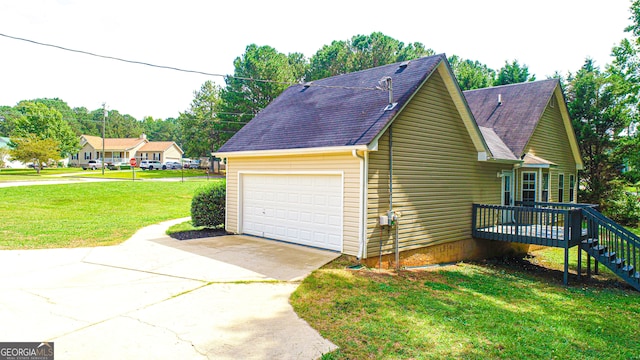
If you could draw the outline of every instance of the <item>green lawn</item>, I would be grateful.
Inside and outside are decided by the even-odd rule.
[[[147,179],[170,178],[179,178],[183,176],[186,178],[197,177],[206,177],[207,175],[204,170],[196,169],[174,170],[163,170],[143,171],[137,168],[135,170],[135,179]],[[102,174],[102,169],[97,170],[87,170],[75,175],[77,176],[97,178],[126,179],[132,179],[133,175],[133,171],[131,169],[127,170],[111,170],[105,169],[104,177]]]
[[[600,281],[576,283],[574,279],[568,288],[561,285],[562,274],[558,271],[536,271],[527,266],[496,262],[476,264],[465,263],[424,271],[378,272],[374,270],[346,270],[348,263],[338,261],[315,272],[304,280],[290,300],[296,312],[323,335],[341,348],[337,352],[325,355],[323,359],[640,359],[640,338],[637,331],[640,318],[640,293]],[[535,253],[538,260],[556,264],[554,252],[547,257],[545,251]]]
[[[54,179],[63,174],[81,173],[83,169],[73,168],[45,168],[38,174],[35,169],[28,168],[26,169],[0,169],[0,182],[6,181],[37,180],[43,180]]]
[[[56,185],[46,185],[0,188],[0,212],[3,216],[0,225],[0,249],[24,249],[96,246],[117,244],[127,239],[140,228],[166,220],[189,216],[191,201],[195,189],[205,184],[206,180],[185,182],[108,182]]]

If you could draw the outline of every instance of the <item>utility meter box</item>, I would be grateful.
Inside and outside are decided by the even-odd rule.
[[[389,219],[387,215],[381,215],[379,218],[380,227],[381,226],[389,226]]]

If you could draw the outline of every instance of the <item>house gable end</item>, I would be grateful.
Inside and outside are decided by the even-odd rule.
[[[568,109],[559,82],[546,101],[546,105],[523,151],[525,153],[532,152],[533,155],[540,156],[555,163],[558,161],[565,163],[570,161],[575,164],[572,170],[579,170],[583,168],[583,164],[574,130],[568,113]],[[558,159],[567,159],[562,161]]]
[[[485,160],[492,155],[479,127],[474,118],[459,87],[451,69],[447,61],[443,60],[438,65],[432,73],[427,76],[417,89],[406,102],[404,106],[399,110],[397,115],[383,128],[379,132],[369,145],[377,147],[378,141],[406,107],[410,105],[417,93],[419,93],[435,74],[438,74],[439,81],[448,94],[456,109],[469,135],[478,154],[478,160]]]
[[[495,165],[479,162],[477,145],[464,122],[462,115],[446,84],[446,75],[438,71],[432,75],[379,139],[378,150],[370,153],[367,175],[367,199],[366,246],[365,257],[377,256],[381,247],[384,254],[392,251],[393,239],[387,231],[380,231],[379,216],[385,214],[390,208],[389,179],[391,166],[393,170],[393,209],[400,212],[401,250],[408,250],[441,243],[467,239],[470,235],[470,206],[477,198],[475,185],[487,179],[495,185],[495,194],[499,195],[499,184],[495,176]],[[490,176],[478,175],[486,167]],[[392,162],[389,157],[390,143],[393,151]]]

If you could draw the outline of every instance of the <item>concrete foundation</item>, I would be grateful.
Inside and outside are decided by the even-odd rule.
[[[457,262],[465,260],[477,260],[500,256],[511,255],[525,255],[529,250],[529,245],[525,244],[503,242],[480,239],[471,239],[467,240],[435,245],[422,248],[404,251],[400,251],[400,267],[408,267]],[[395,268],[395,253],[383,254],[381,263],[379,256],[370,257],[361,261],[368,267]]]

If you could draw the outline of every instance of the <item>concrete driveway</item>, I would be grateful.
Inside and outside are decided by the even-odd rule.
[[[336,253],[243,236],[230,236],[182,241],[175,240],[164,235],[166,228],[185,219],[181,219],[143,228],[129,240],[118,246],[94,248],[0,251],[0,341],[54,341],[56,359],[315,359],[336,348],[296,315],[287,301],[305,275],[337,257]]]

